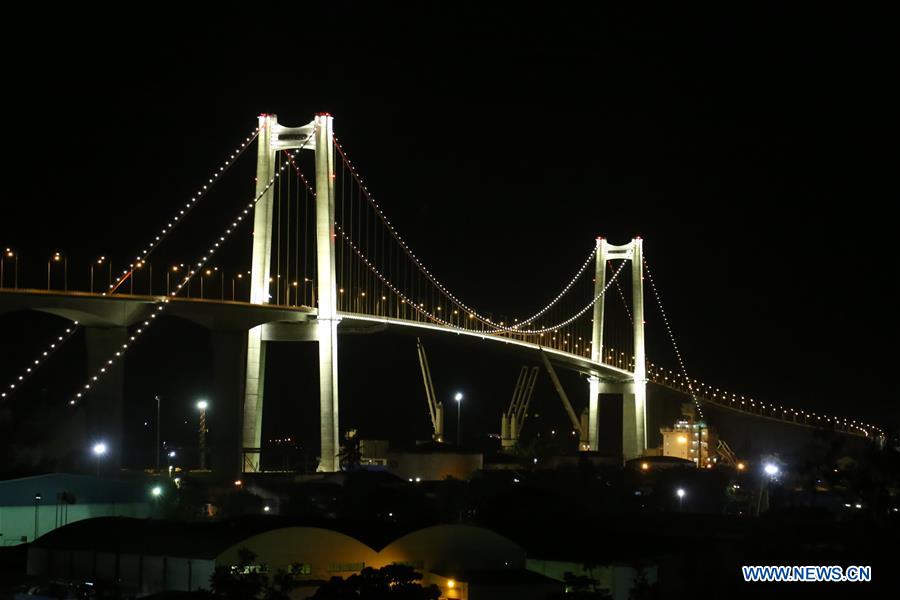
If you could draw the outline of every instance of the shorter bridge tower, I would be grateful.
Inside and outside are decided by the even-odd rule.
[[[627,244],[618,246],[609,244],[605,238],[598,237],[596,241],[594,292],[596,299],[593,309],[591,360],[597,363],[603,363],[603,333],[605,301],[607,294],[602,292],[606,286],[606,261],[611,260],[630,260],[632,279],[632,306],[634,350],[634,372],[630,381],[614,381],[603,379],[597,374],[589,375],[588,433],[589,449],[597,452],[599,445],[599,394],[621,394],[623,398],[622,453],[625,460],[642,456],[647,447],[646,420],[646,386],[647,382],[644,334],[643,264],[642,239],[637,236]]]

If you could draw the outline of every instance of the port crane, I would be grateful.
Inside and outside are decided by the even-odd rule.
[[[418,337],[417,340],[417,349],[421,371],[425,388],[425,393],[433,428],[433,440],[437,442],[443,442],[443,415],[444,411],[442,402],[438,401],[435,393],[429,365],[424,347]]]

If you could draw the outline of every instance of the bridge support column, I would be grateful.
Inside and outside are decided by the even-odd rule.
[[[634,340],[634,378],[633,393],[623,395],[623,457],[628,460],[642,456],[647,447],[646,422],[646,363],[644,339],[643,276],[642,238],[635,238],[632,242],[632,305]]]
[[[596,452],[599,447],[599,387],[600,381],[598,377],[592,375],[589,379],[588,430],[586,437],[589,450]],[[603,355],[603,333],[605,296],[599,298],[594,304],[593,308],[592,325],[591,360],[601,364]],[[600,295],[605,286],[605,279],[607,255],[607,241],[599,236],[596,240],[594,288],[594,296]]]
[[[339,447],[338,394],[337,321],[331,320],[318,323],[317,334],[319,353],[320,416],[321,454],[317,471],[330,472],[339,470],[339,461],[338,457]]]
[[[128,330],[124,327],[101,328],[97,327],[86,327],[84,331],[84,340],[86,352],[86,367],[89,379],[102,367],[106,368],[104,376],[93,382],[91,393],[86,395],[86,415],[88,443],[103,441],[108,446],[107,455],[101,462],[101,469],[119,470],[122,464],[123,438],[124,360],[117,360],[111,366],[106,361],[119,350],[128,338]]]
[[[589,389],[589,397],[587,427],[587,437],[589,451],[597,452],[599,448],[599,409],[600,379],[595,376],[588,377]]]
[[[273,199],[274,187],[263,193],[275,173],[275,151],[272,145],[274,128],[277,123],[276,115],[259,115],[259,132],[257,140],[257,169],[255,194],[259,197],[254,208],[254,222],[250,282],[250,301],[255,304],[269,304],[270,276],[272,245],[272,230],[274,206]],[[245,390],[243,408],[242,436],[243,456],[241,469],[245,472],[258,472],[260,468],[261,436],[264,393],[265,344],[262,340],[262,327],[256,327],[250,330],[247,340]]]
[[[262,325],[250,329],[247,335],[245,374],[245,388],[243,404],[242,431],[242,452],[241,471],[249,473],[260,471],[262,419],[263,411],[266,343],[262,341]]]
[[[211,331],[213,388],[209,416],[209,432],[212,444],[210,450],[211,466],[214,473],[219,479],[232,479],[241,472],[241,452],[235,443],[241,435],[241,426],[242,402],[244,395],[246,356],[245,352],[248,346],[248,333],[244,331]]]
[[[337,333],[338,324],[335,249],[335,206],[334,173],[333,120],[329,114],[320,114],[315,116],[316,210],[317,273],[318,294],[317,333],[319,352],[320,416],[321,450],[318,471],[329,472],[339,470],[338,342]]]

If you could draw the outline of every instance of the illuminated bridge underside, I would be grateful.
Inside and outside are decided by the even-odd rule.
[[[0,289],[0,315],[16,311],[32,311],[48,313],[78,322],[83,327],[102,329],[133,326],[145,320],[159,301],[166,299],[160,296],[103,295],[78,292]],[[299,325],[316,321],[316,310],[308,307],[291,307],[211,300],[172,298],[167,316],[184,319],[211,330],[248,330],[262,324],[264,341],[311,341],[315,339],[309,328]],[[543,350],[554,363],[588,376],[596,376],[608,381],[630,382],[634,375],[622,368],[594,362],[582,356],[502,336],[469,331],[426,322],[345,312],[339,312],[341,334],[370,333],[391,329],[409,328],[484,340],[534,352]],[[803,411],[776,410],[763,404],[711,389],[701,383],[695,383],[693,392],[698,401],[718,405],[735,412],[806,427],[832,428],[847,434],[862,435],[859,431]],[[648,381],[687,395],[692,393],[677,375],[651,365],[648,371]]]
[[[81,326],[98,328],[129,327],[144,321],[165,296],[140,296],[122,295],[108,296],[78,292],[66,292],[35,290],[0,290],[0,314],[23,310],[43,312],[78,322]],[[269,341],[313,341],[304,331],[292,329],[299,324],[315,321],[317,311],[309,307],[289,307],[241,302],[179,298],[171,298],[167,316],[185,319],[209,329],[248,330],[260,325],[264,325],[264,340]],[[499,335],[493,335],[419,321],[343,312],[338,312],[341,322],[338,330],[343,333],[369,333],[390,328],[409,327],[491,341],[535,351],[544,350],[553,362],[584,374],[602,377],[607,380],[626,382],[633,378],[632,373],[616,367],[593,362],[582,356]]]

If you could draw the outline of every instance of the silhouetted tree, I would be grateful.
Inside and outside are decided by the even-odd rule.
[[[362,458],[359,437],[353,431],[347,433],[344,443],[342,443],[338,456],[340,466],[342,471],[352,471],[359,468]]]
[[[437,600],[440,596],[440,589],[435,584],[425,588],[417,582],[422,579],[422,574],[407,566],[394,564],[377,569],[366,567],[358,574],[352,575],[346,579],[332,577],[330,581],[320,586],[313,598],[319,600]]]
[[[299,586],[299,582],[289,573],[280,569],[273,574],[270,579],[267,565],[256,563],[257,555],[248,549],[238,549],[238,564],[233,566],[217,566],[210,578],[211,598],[227,600],[289,600],[291,592]]]

